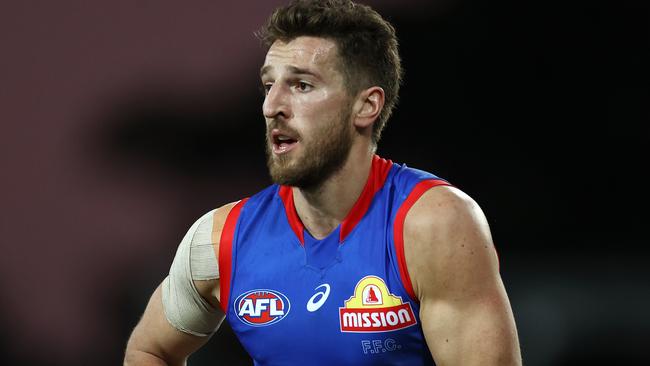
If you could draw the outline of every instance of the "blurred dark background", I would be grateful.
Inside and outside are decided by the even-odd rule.
[[[179,242],[190,224],[207,210],[252,194],[269,184],[264,163],[262,101],[257,74],[265,53],[253,35],[273,8],[284,1],[71,1],[7,1],[0,4],[0,169],[2,255],[0,260],[1,320],[0,350],[5,364],[56,365],[120,365],[126,339],[144,309],[150,293],[165,276]],[[475,198],[488,217],[501,261],[501,270],[516,317],[525,365],[650,365],[650,277],[648,269],[647,208],[649,121],[649,9],[647,1],[536,1],[416,0],[400,1],[367,1],[397,26],[406,74],[400,103],[380,143],[380,155],[443,176]],[[190,359],[190,365],[208,365],[224,358],[231,365],[250,364],[228,328],[224,326],[208,345]]]

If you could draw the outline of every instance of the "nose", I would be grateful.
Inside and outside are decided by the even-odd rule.
[[[287,119],[291,117],[290,113],[291,113],[289,97],[289,91],[280,84],[276,82],[270,88],[265,97],[263,105],[263,114],[266,119],[272,119],[280,117]]]

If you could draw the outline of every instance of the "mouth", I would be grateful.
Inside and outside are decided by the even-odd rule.
[[[276,129],[274,129],[271,134],[272,149],[273,153],[278,155],[287,153],[292,150],[297,146],[299,142],[297,138],[289,134]]]

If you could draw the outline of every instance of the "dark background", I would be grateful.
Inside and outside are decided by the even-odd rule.
[[[120,365],[126,339],[144,309],[150,293],[165,276],[179,241],[194,220],[210,209],[251,194],[269,184],[264,163],[262,101],[256,78],[265,53],[252,34],[280,1],[104,1],[8,2],[0,3],[0,145],[1,249],[0,349],[5,364],[82,365]],[[379,146],[381,156],[441,175],[472,196],[486,212],[501,259],[501,271],[515,313],[525,365],[650,365],[650,277],[648,272],[646,171],[648,167],[649,107],[649,11],[647,1],[394,1],[369,1],[397,27],[406,75],[400,102]],[[246,364],[242,351],[226,326],[189,363],[193,365],[213,364],[224,357],[228,364]]]

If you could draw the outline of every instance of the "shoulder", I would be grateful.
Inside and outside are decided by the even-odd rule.
[[[211,232],[212,242],[218,246],[220,239],[222,233],[227,220],[233,208],[244,200],[240,200],[226,204],[212,211],[212,213],[208,219],[211,224],[212,229]],[[218,249],[214,251],[218,254]]]
[[[202,217],[195,223],[196,231],[191,238],[190,251],[188,255],[192,273],[191,277],[195,288],[199,295],[215,309],[219,307],[219,257],[221,236],[226,222],[232,210],[240,201],[235,201],[222,206],[209,212]],[[201,259],[211,258],[207,260]]]
[[[206,257],[218,255],[218,251],[221,234],[225,223],[230,213],[240,200],[222,206],[207,212],[194,222],[185,235],[178,248],[176,253],[175,262],[185,264],[189,264],[192,258]],[[199,268],[193,268],[192,275],[202,272]],[[197,260],[193,262],[204,262],[206,261]]]
[[[476,202],[469,196],[457,188],[448,185],[430,188],[420,196],[418,200],[414,203],[406,217],[405,224],[405,229],[414,230],[422,235],[431,234],[432,230],[437,232],[442,231],[447,232],[451,229],[466,228],[469,226],[487,224],[482,211]],[[454,233],[458,233],[457,229],[450,231]]]
[[[205,228],[210,228],[210,238],[216,253],[219,253],[219,244],[224,230],[227,230],[229,224],[234,225],[244,205],[249,206],[259,204],[259,201],[273,196],[277,190],[277,186],[271,186],[254,195],[237,201],[231,202],[211,211],[203,217],[200,221],[203,220],[202,226]]]
[[[470,197],[459,189],[449,186],[441,186],[427,190],[413,205],[406,216],[404,224],[404,246],[406,261],[415,292],[419,297],[426,289],[443,284],[446,279],[458,279],[468,271],[493,272],[499,268],[487,221],[479,205]]]

